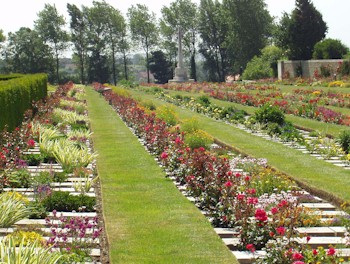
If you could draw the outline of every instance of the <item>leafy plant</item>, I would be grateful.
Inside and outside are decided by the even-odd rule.
[[[168,126],[173,126],[177,124],[178,120],[178,119],[173,108],[173,107],[166,106],[162,106],[157,108],[156,113],[157,117],[166,122]]]
[[[349,150],[350,144],[350,130],[343,130],[338,137],[337,141],[341,146],[341,147],[346,154],[348,154],[350,149]]]
[[[18,221],[25,218],[26,217],[30,214],[30,208],[27,207],[23,201],[16,196],[16,193],[9,193],[5,192],[0,194],[0,227],[2,228],[6,228],[11,226]]]
[[[16,247],[17,247],[22,244],[24,246],[25,246],[38,242],[42,245],[46,245],[46,241],[41,234],[38,233],[33,231],[28,231],[16,230],[16,231],[6,236],[5,239],[13,239],[13,241]]]
[[[10,187],[15,188],[27,188],[31,185],[32,177],[27,169],[20,169],[18,170],[17,170],[10,172],[8,178],[10,186]]]
[[[285,118],[283,113],[277,106],[273,106],[268,104],[265,104],[256,111],[255,110],[254,116],[256,121],[260,123],[266,124],[271,123],[276,123],[281,126],[284,125],[285,121]]]
[[[42,202],[43,206],[45,207],[47,211],[51,211],[55,210],[64,212],[77,211],[81,211],[90,212],[95,211],[94,208],[96,204],[96,198],[84,195],[72,195],[68,192],[60,191],[54,191],[51,195],[47,196]]]
[[[17,241],[13,238],[8,238],[10,239],[5,239],[0,242],[0,262],[4,264],[24,264],[22,263],[31,264],[43,263],[50,264],[54,264],[59,263],[60,257],[61,259],[61,254],[57,252],[52,252],[50,247],[46,248],[42,247],[41,243],[38,240],[32,243],[28,243],[23,239],[20,244],[16,247]]]

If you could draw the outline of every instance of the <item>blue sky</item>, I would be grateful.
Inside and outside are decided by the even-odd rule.
[[[67,2],[79,6],[83,5],[90,6],[92,5],[92,0],[10,0],[8,1],[4,1],[1,5],[0,27],[5,33],[18,31],[17,30],[22,26],[33,28],[33,23],[37,18],[37,13],[43,9],[45,3],[55,4],[60,14],[68,16],[66,9]],[[314,0],[313,2],[315,6],[323,15],[323,19],[327,22],[328,28],[328,32],[327,37],[341,40],[346,45],[350,48],[350,35],[349,31],[350,25],[349,13],[350,7],[350,0]],[[164,5],[167,6],[174,0],[105,0],[125,14],[130,6],[137,3],[145,4],[160,17],[160,10]],[[295,5],[295,0],[265,0],[271,15],[279,18],[284,11],[290,13]],[[191,0],[199,4],[200,0]],[[67,16],[67,22],[69,21]]]

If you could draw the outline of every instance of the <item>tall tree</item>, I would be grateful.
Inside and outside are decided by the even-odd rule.
[[[288,51],[290,60],[306,60],[311,59],[315,44],[323,39],[327,31],[327,26],[323,19],[321,14],[314,6],[311,0],[296,0],[296,7],[292,12],[290,16],[285,12],[280,22],[279,29],[277,35],[277,45]]]
[[[202,41],[200,45],[200,51],[206,61],[205,65],[209,73],[210,81],[225,81],[225,76],[229,70],[228,57],[226,45],[226,39],[228,35],[228,22],[225,16],[225,10],[222,5],[218,0],[201,0],[199,12],[199,31]]]
[[[170,4],[170,7],[164,7],[161,9],[162,15],[161,24],[162,22],[162,32],[167,38],[172,37],[176,39],[178,34],[178,30],[181,29],[183,35],[184,43],[190,55],[190,63],[191,67],[190,78],[197,80],[196,79],[196,65],[195,61],[196,51],[197,38],[198,24],[198,10],[197,5],[189,0],[176,0]]]
[[[86,67],[88,47],[88,36],[87,32],[88,28],[87,29],[88,22],[87,17],[85,13],[86,8],[83,6],[81,11],[77,6],[67,3],[67,9],[70,16],[71,21],[70,19],[71,40],[74,46],[75,55],[78,59],[78,67],[80,70],[80,79],[82,84],[85,84]]]
[[[59,57],[62,52],[68,47],[68,33],[64,29],[65,24],[65,20],[63,15],[59,15],[55,5],[46,4],[43,10],[38,13],[38,18],[35,22],[35,29],[46,43],[52,48],[56,62],[56,80],[59,84]]]
[[[53,69],[53,58],[49,46],[45,44],[39,34],[34,30],[29,29],[31,28],[21,27],[17,32],[13,33],[9,33],[8,38],[8,44],[5,51],[5,58],[7,66],[7,70],[11,72],[28,73],[36,73],[43,72],[51,74]]]
[[[228,47],[232,66],[234,71],[237,71],[240,67],[244,67],[255,55],[259,55],[262,48],[265,47],[272,28],[272,18],[269,13],[264,0],[245,1],[239,0],[223,0],[224,7],[227,11],[226,17],[229,24],[229,33],[227,41],[227,47]]]
[[[89,82],[97,81],[103,83],[108,82],[109,78],[108,57],[107,59],[108,49],[107,45],[108,43],[108,27],[107,20],[108,12],[102,2],[93,1],[93,6],[85,9],[87,14],[88,22],[88,50],[90,56],[88,62],[89,69],[88,74],[88,78]]]
[[[107,47],[110,52],[110,57],[112,61],[112,69],[113,81],[115,85],[117,83],[116,60],[116,54],[120,47],[120,43],[123,37],[125,31],[126,25],[125,20],[120,11],[116,9],[112,6],[104,1],[100,2],[93,2],[95,8],[98,10],[98,13],[104,24],[104,28],[105,32],[103,33],[105,38]]]
[[[122,57],[124,68],[124,76],[125,80],[128,80],[128,66],[127,68],[128,62],[128,56],[127,58],[128,53],[130,50],[130,46],[131,46],[127,32],[127,29],[126,24],[125,22],[125,27],[123,27],[123,29],[119,43],[118,42],[119,49],[122,55]]]
[[[135,6],[132,5],[128,10],[129,23],[132,39],[140,45],[144,50],[146,54],[147,81],[150,83],[149,54],[150,50],[155,47],[158,41],[158,29],[156,23],[156,18],[154,13],[149,11],[148,7],[145,5],[138,4]]]

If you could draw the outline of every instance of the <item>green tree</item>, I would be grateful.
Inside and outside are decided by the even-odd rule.
[[[243,79],[254,80],[273,77],[277,77],[277,62],[283,58],[283,50],[275,46],[266,46],[261,52],[261,56],[254,56],[252,60],[249,61],[243,74]]]
[[[315,44],[313,55],[313,59],[340,59],[344,57],[349,51],[349,48],[344,45],[340,40],[334,39],[325,39]]]
[[[289,52],[289,59],[296,60],[308,60],[312,58],[313,50],[315,44],[323,39],[327,31],[327,26],[323,19],[321,14],[314,6],[311,0],[296,0],[296,8],[292,11],[291,15],[284,13],[284,14],[280,22],[279,29],[276,37],[277,39],[277,45]]]
[[[148,83],[150,82],[149,55],[150,50],[157,44],[158,40],[158,29],[156,23],[156,18],[154,13],[149,11],[148,7],[145,5],[137,4],[136,6],[132,5],[128,10],[129,25],[131,33],[132,40],[139,44],[144,50],[146,54],[146,59],[147,79]]]
[[[217,0],[201,0],[199,12],[199,31],[202,41],[200,45],[200,51],[206,61],[205,65],[209,73],[210,81],[218,81],[223,82],[228,71],[228,57],[226,45],[226,40],[228,32],[228,22],[225,16],[225,11],[221,3]]]
[[[172,78],[171,63],[169,60],[168,62],[165,55],[162,51],[158,50],[160,51],[155,51],[151,53],[150,62],[150,70],[151,72],[154,76],[156,80],[156,84],[157,83],[163,84],[166,83]]]
[[[63,15],[59,15],[55,5],[46,4],[43,10],[38,13],[38,18],[35,22],[35,29],[39,34],[44,41],[50,46],[54,54],[56,62],[55,68],[56,70],[56,80],[59,84],[59,58],[63,51],[67,49],[68,45],[69,37],[68,33],[64,30],[65,20]]]
[[[37,73],[42,72],[52,74],[53,70],[53,58],[50,49],[48,45],[44,43],[38,32],[25,27],[21,27],[17,32],[13,33],[9,33],[8,38],[8,44],[5,51],[5,59],[7,66],[7,71],[11,72],[26,73]]]
[[[176,0],[170,4],[170,7],[163,7],[161,10],[162,15],[161,24],[162,34],[169,39],[177,39],[178,35],[178,31],[180,28],[183,35],[184,45],[187,49],[190,55],[190,65],[191,67],[190,78],[196,80],[196,64],[195,60],[196,52],[197,37],[198,25],[198,10],[197,5],[189,0]],[[169,48],[173,48],[170,45]]]
[[[269,37],[271,33],[273,20],[268,11],[264,0],[247,1],[237,0],[223,0],[224,9],[228,11],[224,17],[228,20],[229,25],[228,32],[228,36],[226,40],[230,61],[234,71],[236,71],[241,67],[245,67],[248,61],[250,61],[255,55],[259,55],[262,48],[266,46]]]
[[[86,8],[83,6],[81,11],[76,5],[72,5],[68,3],[67,6],[68,12],[70,16],[70,22],[71,40],[74,46],[74,50],[75,50],[73,58],[77,58],[78,63],[78,67],[80,71],[80,79],[82,84],[85,84],[85,78],[86,72],[85,70],[87,61],[88,43],[88,36],[87,29],[88,21],[87,17],[85,13]]]

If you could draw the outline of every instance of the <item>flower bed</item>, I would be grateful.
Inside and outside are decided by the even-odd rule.
[[[247,84],[214,84],[207,83],[203,84],[171,84],[155,86],[178,91],[200,92],[217,99],[233,102],[244,105],[259,107],[267,103],[273,105],[277,106],[286,113],[302,117],[313,119],[324,122],[350,126],[350,117],[325,107],[331,105],[341,107],[350,107],[350,98],[348,94],[338,94],[331,92],[324,92],[321,90],[307,90],[297,89],[290,93],[285,94],[280,91],[274,86]]]
[[[96,154],[92,152],[92,148],[89,138],[91,134],[88,129],[88,122],[85,104],[81,104],[81,94],[83,90],[78,87],[73,88],[73,84],[68,84],[58,88],[45,102],[37,102],[32,111],[27,112],[25,119],[21,127],[17,128],[11,133],[4,131],[0,138],[2,146],[0,169],[0,196],[2,212],[7,212],[0,217],[0,234],[2,238],[0,246],[0,260],[7,262],[7,252],[14,259],[18,259],[20,255],[31,254],[33,258],[43,258],[37,263],[63,263],[100,261],[102,222],[97,213],[96,196],[94,187],[97,179],[93,163]],[[42,248],[42,255],[33,253],[38,247]],[[20,250],[14,251],[14,247]]]
[[[316,262],[318,258],[326,259],[331,263],[342,261],[336,256],[336,252],[332,247],[328,249],[327,254],[323,254],[324,249],[318,249],[315,254],[309,254],[310,250],[307,243],[297,243],[300,236],[297,230],[302,227],[330,225],[330,221],[324,219],[312,209],[306,206],[300,206],[303,201],[315,201],[306,195],[289,179],[281,174],[270,169],[263,160],[243,159],[238,157],[231,159],[229,155],[216,154],[202,147],[193,149],[185,144],[186,135],[179,126],[172,127],[162,120],[156,117],[154,112],[148,113],[138,105],[136,101],[129,97],[120,96],[111,92],[104,93],[106,99],[116,110],[120,116],[150,152],[157,157],[164,168],[168,176],[173,178],[177,184],[203,212],[210,220],[214,227],[232,228],[237,231],[232,235],[237,237],[236,244],[232,244],[233,248],[253,252],[259,249],[266,249],[266,257],[256,261],[266,263],[273,258],[279,263],[292,263],[303,260]],[[282,247],[270,247],[271,243]]]

